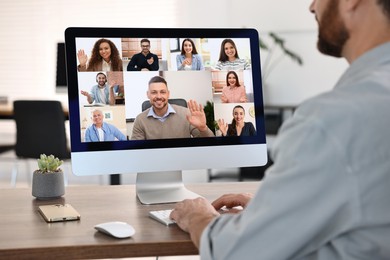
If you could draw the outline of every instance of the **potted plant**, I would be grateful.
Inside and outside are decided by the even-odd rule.
[[[46,200],[58,198],[64,195],[65,193],[64,176],[63,172],[59,167],[64,161],[60,160],[52,155],[48,156],[41,154],[39,159],[37,160],[39,169],[34,171],[33,175],[32,188],[32,195],[38,199],[42,200]]]

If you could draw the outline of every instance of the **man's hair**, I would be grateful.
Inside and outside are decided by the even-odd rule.
[[[167,82],[163,77],[159,76],[155,76],[153,77],[149,80],[148,85],[152,84],[153,83],[164,83],[167,87],[168,88]]]
[[[103,115],[103,111],[101,109],[95,108],[97,109],[93,109],[91,112],[91,117],[93,117],[93,115],[96,111],[97,112],[102,115]]]
[[[107,77],[106,74],[102,72],[98,72],[96,76],[96,81],[99,75],[103,75],[106,79],[107,81]]]
[[[390,0],[377,0],[377,3],[382,6],[383,11],[389,20],[390,18]]]
[[[143,43],[146,42],[150,45],[150,40],[146,39],[142,39],[140,42],[141,45]]]

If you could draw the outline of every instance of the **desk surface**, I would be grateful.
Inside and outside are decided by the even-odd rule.
[[[141,205],[136,198],[135,185],[121,185],[117,186],[81,186],[67,187],[65,196],[59,200],[43,201],[35,200],[31,195],[31,189],[4,189],[0,190],[1,207],[0,212],[0,259],[23,258],[59,259],[90,258],[110,258],[156,256],[181,255],[194,255],[198,253],[187,234],[174,225],[167,227],[148,217],[148,211],[153,210],[173,208],[172,204],[148,205]],[[205,197],[211,201],[215,199],[224,193],[255,192],[260,182],[234,183],[211,183],[187,185],[189,189]],[[39,205],[69,203],[81,214],[81,221],[74,221],[51,223],[46,223],[37,210]],[[124,239],[116,239],[96,231],[93,227],[97,224],[110,221],[123,221],[132,225],[137,232],[132,238]]]

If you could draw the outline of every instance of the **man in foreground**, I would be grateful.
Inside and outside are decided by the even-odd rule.
[[[324,54],[346,58],[350,65],[333,90],[305,102],[296,110],[293,117],[283,125],[275,142],[272,154],[274,165],[268,170],[259,190],[253,197],[249,194],[232,194],[223,196],[210,204],[204,199],[186,200],[177,204],[170,216],[184,230],[189,232],[194,243],[199,248],[202,259],[358,259],[390,259],[390,143],[389,133],[390,123],[389,113],[390,109],[390,0],[313,0],[309,10],[315,14],[319,25],[318,49]],[[239,205],[245,207],[241,213],[219,215],[217,210],[224,206],[230,208]]]

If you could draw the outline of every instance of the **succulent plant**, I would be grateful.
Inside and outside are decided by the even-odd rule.
[[[40,172],[45,173],[53,173],[58,172],[60,171],[59,166],[62,165],[63,161],[61,160],[60,160],[52,155],[46,156],[45,154],[41,154],[40,157],[40,159],[37,159],[39,170]]]

